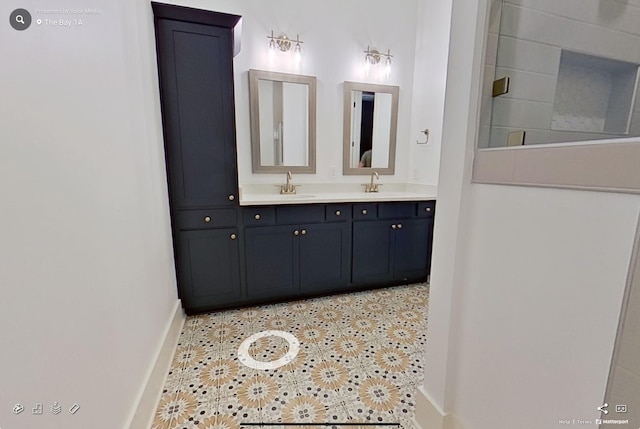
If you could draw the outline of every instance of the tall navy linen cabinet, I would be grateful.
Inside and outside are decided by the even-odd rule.
[[[241,250],[238,227],[238,195],[236,152],[233,62],[234,29],[239,20],[238,16],[157,3],[152,3],[154,15],[167,174],[179,296],[187,313],[234,304],[242,299],[240,258]]]

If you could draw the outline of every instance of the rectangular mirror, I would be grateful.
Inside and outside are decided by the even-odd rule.
[[[396,141],[399,87],[393,86],[346,82],[344,84],[343,175],[371,174],[372,169],[381,174],[394,174],[395,166]]]
[[[254,70],[249,70],[252,155],[253,173],[280,173],[290,171],[294,173],[315,173],[316,169],[315,139],[316,131],[316,77]]]

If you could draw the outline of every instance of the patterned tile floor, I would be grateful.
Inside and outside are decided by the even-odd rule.
[[[327,423],[399,423],[405,428],[411,428],[417,386],[422,383],[428,304],[428,284],[412,285],[192,316],[187,318],[153,424],[152,429],[240,429],[243,423]],[[274,370],[259,370],[250,368],[238,362],[238,347],[248,336],[265,330],[278,330],[290,332],[300,341],[300,352],[292,362]],[[249,353],[255,360],[268,361],[280,358],[288,349],[288,344],[283,338],[272,336],[256,341],[249,349]]]

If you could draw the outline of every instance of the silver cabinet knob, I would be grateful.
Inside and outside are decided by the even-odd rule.
[[[294,233],[292,233],[296,236],[298,236],[299,235],[299,231],[298,230],[294,230]]]
[[[234,233],[233,232],[230,236],[231,240],[235,240],[237,237],[238,236]]]
[[[340,216],[341,215],[341,211],[339,210],[338,210],[335,212],[336,216]]]
[[[362,212],[363,215],[366,215],[367,214],[367,210],[365,209],[363,209]]]
[[[256,214],[254,217],[255,220],[259,220],[261,218],[260,214]]]
[[[232,201],[235,199],[235,196],[233,195],[229,195],[228,198],[231,202]]]
[[[396,229],[397,227],[397,225],[396,224],[392,224],[391,227],[392,229]]]
[[[211,217],[210,216],[206,216],[205,218],[204,216],[204,222],[209,223],[211,221]]]
[[[431,212],[431,208],[430,207],[426,207],[425,210],[427,212]]]
[[[302,229],[301,233],[302,235],[306,235],[307,231],[304,229]]]
[[[402,224],[398,224],[397,227],[399,229],[401,229],[402,228]]]

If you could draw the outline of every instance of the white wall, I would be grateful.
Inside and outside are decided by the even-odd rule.
[[[3,290],[0,305],[0,428],[79,427],[102,429],[124,428],[177,300],[175,285],[155,66],[152,23],[147,2],[67,0],[60,7],[101,8],[102,14],[83,16],[83,28],[55,28],[35,25],[23,32],[14,31],[6,21],[0,27],[0,50],[3,54],[0,126],[0,284]],[[31,10],[34,21],[39,17],[34,9],[52,7],[46,0],[7,1],[0,6],[0,15],[6,18],[17,7]],[[55,400],[65,407],[63,414],[54,417],[47,409]],[[10,408],[19,401],[28,409],[19,416],[12,415]],[[30,415],[35,402],[44,402],[45,415]],[[66,410],[76,401],[82,408],[72,417]]]
[[[606,399],[606,403],[617,404],[628,404],[628,411],[624,418],[628,418],[631,426],[640,424],[640,409],[636,404],[640,403],[640,253],[636,253],[635,258],[635,266],[628,286],[627,297],[616,341],[616,351],[613,359]],[[633,408],[627,403],[634,403]]]
[[[610,71],[602,73],[603,68],[595,69],[592,64],[580,69],[581,74],[568,69],[560,75],[571,73],[571,78],[563,82],[559,77],[561,51],[564,49],[603,58],[640,64],[640,1],[604,2],[596,0],[505,0],[500,19],[499,41],[496,37],[498,28],[493,28],[492,49],[497,49],[497,64],[494,78],[509,76],[511,80],[510,92],[493,100],[492,130],[490,140],[485,130],[483,146],[505,146],[508,132],[526,129],[526,144],[603,139],[612,136],[601,132],[571,132],[598,130],[596,123],[604,122],[612,85],[620,82],[620,78]],[[632,108],[631,135],[640,135],[640,93]],[[574,89],[569,97],[582,100],[567,111],[564,91],[570,84],[589,89],[577,95]],[[626,123],[630,111],[628,107],[621,115]],[[488,93],[494,75],[485,80]],[[612,130],[611,123],[616,122],[609,119],[607,130]],[[591,105],[593,109],[585,109],[585,105]],[[586,81],[578,82],[581,76]]]
[[[333,0],[318,2],[296,2],[292,0],[248,0],[241,2],[226,0],[179,0],[171,3],[243,15],[242,49],[234,61],[239,174],[239,184],[282,183],[283,175],[251,174],[249,103],[247,70],[251,68],[316,76],[318,80],[317,119],[317,173],[313,175],[298,175],[293,179],[297,183],[346,182],[359,184],[364,178],[356,176],[342,176],[343,81],[380,83],[400,86],[400,94],[397,145],[396,172],[394,176],[385,176],[385,182],[415,182],[436,184],[437,178],[448,33],[448,20],[440,20],[443,7],[437,2],[429,0],[411,0],[400,2],[374,2],[363,0],[344,2]],[[272,31],[294,37],[299,33],[304,52],[300,68],[296,69],[288,56],[276,55],[273,64],[269,60],[267,35]],[[390,49],[393,56],[392,72],[388,82],[373,72],[367,79],[363,69],[364,50],[368,46],[382,50]],[[422,25],[418,57],[425,57],[417,87],[414,87],[417,27]],[[432,129],[431,144],[427,147],[416,148],[417,131],[427,126]],[[417,97],[420,113],[415,114],[414,101]]]
[[[438,184],[438,178],[442,137],[442,127],[449,48],[449,40],[451,17],[451,1],[418,0],[418,7],[416,15],[417,23],[417,31],[415,45],[415,56],[413,90],[414,95],[411,107],[411,123],[409,139],[410,153],[410,159],[408,167],[409,180],[420,183],[433,184]],[[417,141],[424,142],[426,138],[422,132],[425,128],[429,130],[428,144],[416,144]]]
[[[416,34],[416,0],[395,3],[358,0],[345,3],[337,0],[310,3],[285,0],[232,2],[219,0],[206,3],[206,9],[233,12],[243,16],[242,50],[234,60],[239,176],[239,183],[281,183],[285,178],[281,175],[252,174],[250,168],[250,137],[247,69],[251,68],[289,73],[298,73],[317,77],[317,171],[315,175],[296,175],[294,182],[301,183],[337,181],[359,183],[363,178],[342,175],[343,81],[366,81],[400,86],[397,165],[395,177],[384,177],[387,182],[403,182],[407,180],[407,165],[409,161],[409,133],[412,92],[414,47]],[[267,51],[268,43],[267,35],[272,31],[294,37],[299,33],[304,51],[299,71],[290,62],[290,56],[277,54],[274,63],[269,62]],[[383,50],[390,49],[394,56],[391,77],[385,82],[374,73],[367,79],[363,72],[364,51],[368,45]]]
[[[455,369],[451,381],[455,386],[452,399],[453,409],[466,428],[495,428],[495,421],[516,422],[521,428],[559,427],[559,419],[595,419],[599,414],[595,409],[604,396],[636,224],[640,207],[640,198],[636,196],[542,189],[475,185],[470,188],[468,209],[471,214],[465,219],[466,258],[456,266],[464,272],[464,278],[456,287],[455,317],[457,326],[450,357]]]
[[[200,1],[182,2],[191,6],[243,15],[242,50],[234,59],[239,183],[281,183],[285,178],[279,175],[251,174],[251,167],[248,81],[247,70],[251,68],[289,73],[296,73],[317,76],[317,173],[313,175],[297,175],[293,181],[300,183],[335,181],[346,182],[359,182],[363,178],[342,176],[342,131],[343,81],[366,81],[362,69],[365,48],[369,45],[381,49],[391,49],[394,59],[392,74],[386,84],[400,86],[398,167],[396,175],[385,180],[397,182],[405,181],[408,160],[409,120],[412,92],[414,43],[415,39],[415,0],[395,4],[360,0],[346,3],[335,0],[325,2],[303,3],[290,0],[274,0],[267,2],[256,0],[240,2],[218,0],[204,2]],[[300,68],[296,69],[290,60],[292,56],[276,55],[272,64],[269,60],[267,35],[272,31],[294,37],[299,33],[304,51]],[[369,81],[375,83],[384,83],[373,73]]]
[[[438,211],[436,215],[431,285],[427,359],[424,388],[434,405],[443,409],[462,427],[476,429],[501,427],[550,428],[564,427],[558,419],[594,419],[599,416],[595,408],[604,396],[634,234],[640,210],[640,196],[579,191],[470,184],[480,93],[482,35],[485,29],[485,7],[488,1],[454,0],[451,41],[439,188]]]

